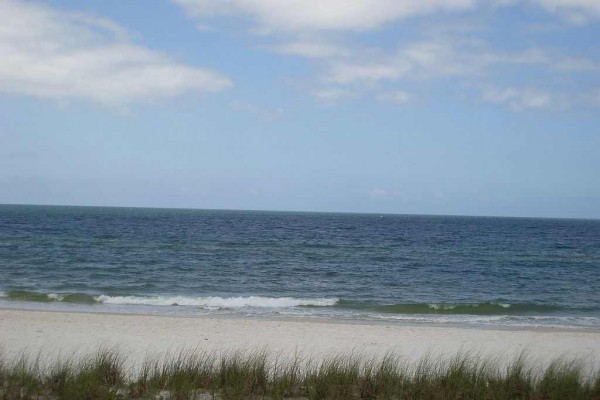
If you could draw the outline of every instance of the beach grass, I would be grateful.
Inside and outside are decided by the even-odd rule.
[[[576,360],[558,359],[543,367],[533,365],[524,354],[508,363],[463,352],[449,359],[426,357],[413,363],[391,354],[378,358],[367,358],[356,355],[338,355],[318,360],[304,358],[298,355],[291,358],[273,356],[264,351],[214,353],[183,350],[175,354],[147,358],[139,367],[128,364],[122,352],[115,348],[101,347],[94,353],[82,356],[56,357],[51,362],[40,354],[34,355],[23,353],[10,357],[0,356],[0,399],[315,399],[485,399],[493,400],[516,399],[555,400],[576,399],[600,399],[600,373],[591,374]]]

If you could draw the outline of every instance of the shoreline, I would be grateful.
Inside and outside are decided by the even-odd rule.
[[[104,315],[117,316],[150,317],[184,319],[226,320],[243,321],[259,321],[301,323],[331,324],[338,325],[384,326],[414,328],[422,328],[441,329],[452,328],[468,330],[497,331],[557,332],[574,333],[595,333],[600,334],[600,327],[575,326],[535,325],[526,326],[522,325],[513,325],[491,324],[487,325],[472,323],[466,323],[462,324],[450,322],[437,323],[433,322],[420,322],[405,320],[354,319],[348,318],[322,317],[298,315],[255,315],[257,316],[234,314],[165,314],[150,312],[127,311],[81,310],[42,309],[31,307],[7,307],[0,304],[0,311],[11,310],[27,312]]]
[[[23,310],[0,308],[0,344],[4,350],[14,354],[20,351],[66,354],[92,351],[102,345],[116,346],[128,354],[131,362],[137,363],[150,354],[172,353],[185,348],[216,352],[259,349],[267,349],[272,353],[287,356],[297,353],[320,359],[337,354],[350,354],[379,357],[392,353],[413,361],[431,355],[446,357],[465,352],[494,358],[511,359],[523,352],[536,364],[542,365],[561,357],[582,360],[590,370],[600,370],[600,331],[549,330],[545,328],[533,330],[483,329],[464,327],[357,324],[335,321],[309,321],[301,319],[266,319],[218,318],[75,312]]]

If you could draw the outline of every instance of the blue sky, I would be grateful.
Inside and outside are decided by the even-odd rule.
[[[0,203],[254,209],[600,218],[600,3],[596,0],[302,0],[140,0],[32,1],[0,0]]]

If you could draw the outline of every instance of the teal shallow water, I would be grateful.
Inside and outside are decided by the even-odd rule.
[[[402,322],[501,325],[547,325],[600,327],[600,221],[498,218],[226,211],[33,206],[0,206],[0,306],[195,315],[218,314],[254,316],[280,315],[295,317],[367,319]]]

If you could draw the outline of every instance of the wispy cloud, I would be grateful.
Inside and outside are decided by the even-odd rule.
[[[341,88],[331,87],[321,87],[311,91],[311,95],[320,102],[326,104],[333,104],[339,101],[353,97],[355,94],[350,90],[345,89]]]
[[[342,31],[362,31],[378,29],[395,22],[413,17],[437,13],[463,12],[487,6],[517,6],[525,4],[536,5],[551,13],[557,14],[575,23],[584,23],[600,17],[600,3],[596,0],[496,0],[488,2],[481,0],[332,0],[325,1],[317,0],[220,0],[171,0],[185,9],[190,16],[203,20],[217,17],[230,16],[247,17],[255,28],[264,33],[273,32]]]
[[[263,49],[272,51],[279,54],[296,56],[315,59],[323,59],[339,57],[344,57],[350,55],[350,50],[343,46],[331,43],[315,41],[316,40],[298,40],[275,45],[261,46]]]
[[[494,50],[484,42],[478,41],[466,41],[459,38],[432,38],[427,40],[413,42],[400,47],[378,60],[360,61],[355,59],[339,60],[332,61],[325,79],[331,82],[342,84],[352,83],[360,81],[395,81],[403,79],[427,79],[443,77],[464,76],[471,78],[484,75],[490,68],[507,65],[538,65],[555,71],[572,72],[600,71],[600,63],[594,60],[580,57],[571,57],[558,54],[552,54],[542,49],[532,48],[516,52],[507,52]]]
[[[325,1],[319,0],[228,0],[224,1],[204,0],[173,0],[187,11],[192,16],[198,18],[208,18],[220,16],[247,16],[263,31],[285,31],[290,32],[352,30],[356,31],[376,29],[388,23],[410,17],[441,11],[462,10],[470,8],[475,4],[476,0],[329,0]]]
[[[550,13],[555,14],[569,22],[577,24],[583,24],[600,17],[600,3],[595,0],[494,0],[495,5],[500,6],[509,6],[532,5],[540,7]]]
[[[350,84],[360,82],[397,81],[403,79],[415,79],[432,78],[445,76],[476,75],[489,63],[487,54],[477,55],[473,46],[469,46],[469,51],[462,51],[462,46],[452,41],[443,39],[439,40],[435,39],[414,42],[393,50],[391,54],[385,54],[378,60],[362,61],[367,57],[351,60],[336,60],[331,63],[324,79],[329,82],[340,84]]]
[[[0,91],[44,98],[63,100],[74,99],[85,99],[109,105],[120,105],[136,101],[180,95],[185,92],[216,92],[232,86],[232,80],[219,72],[190,66],[177,62],[164,54],[135,44],[129,40],[126,30],[110,20],[83,14],[61,12],[51,7],[29,2],[2,0],[0,6]]]
[[[233,109],[247,113],[256,118],[263,121],[268,122],[273,122],[282,119],[284,116],[284,110],[280,108],[274,109],[269,108],[257,105],[249,102],[241,101],[235,101],[230,104]]]
[[[600,18],[600,2],[596,0],[533,0],[533,2],[538,4],[548,11],[554,13],[559,14],[574,23],[585,23],[592,19]]]
[[[384,92],[380,93],[376,98],[380,101],[390,103],[398,105],[404,105],[410,102],[413,96],[409,93],[405,91],[401,90],[394,90],[396,91]]]
[[[492,48],[487,42],[466,40],[462,38],[442,37],[433,37],[426,40],[418,40],[388,51],[362,50],[363,54],[357,51],[350,57],[328,59],[320,63],[320,81],[331,90],[338,89],[350,90],[356,93],[371,93],[379,100],[385,100],[403,104],[411,98],[403,90],[394,86],[414,86],[426,81],[435,81],[451,79],[453,83],[461,82],[467,86],[477,84],[489,87],[506,86],[499,84],[505,79],[499,79],[508,68],[517,68],[526,77],[526,71],[533,71],[573,79],[576,73],[579,80],[581,76],[595,77],[600,70],[600,62],[590,58],[576,57],[538,48],[529,48],[519,51],[502,51]],[[516,89],[490,90],[482,97],[486,101],[506,105],[512,110],[559,108],[563,109],[570,108],[569,103],[579,101],[583,96],[549,94],[555,91],[551,82],[545,82],[546,86],[538,89]],[[521,81],[517,86],[524,86]],[[593,86],[583,89],[591,90]]]
[[[518,88],[511,87],[507,88],[487,88],[482,93],[482,99],[487,102],[504,105],[515,111],[521,111],[529,109],[537,109],[537,110],[553,108],[564,108],[565,104],[559,96],[550,92],[531,88]]]
[[[478,0],[332,0],[324,2],[319,0],[293,0],[282,2],[275,0],[171,0],[184,8],[191,17],[200,22],[210,21],[214,18],[242,18],[253,30],[253,41],[267,41],[275,39],[278,44],[260,45],[255,47],[287,56],[303,57],[315,67],[311,86],[307,90],[318,102],[333,103],[352,97],[366,96],[382,101],[404,104],[417,94],[420,82],[443,82],[451,85],[500,87],[510,99],[500,101],[490,99],[498,96],[489,93],[479,96],[485,101],[507,106],[512,110],[567,108],[575,96],[553,94],[556,90],[550,80],[536,89],[514,89],[537,86],[523,81],[540,74],[557,74],[559,81],[574,80],[574,74],[599,74],[600,61],[588,55],[569,54],[569,49],[547,48],[539,44],[513,49],[500,48],[484,34],[489,27],[476,18],[473,27],[469,26],[469,12],[485,10],[493,13],[504,7],[533,7],[566,17],[577,14],[589,20],[600,16],[600,2],[584,0],[496,0],[489,2]],[[394,42],[388,42],[378,47],[368,40],[359,40],[365,31],[397,29],[407,23],[409,18],[424,17],[436,18],[434,27],[415,24]],[[404,91],[408,86],[411,95]]]

